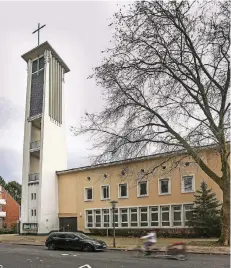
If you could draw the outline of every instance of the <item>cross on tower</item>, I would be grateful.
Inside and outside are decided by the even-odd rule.
[[[38,29],[33,32],[32,34],[33,34],[37,32],[38,32],[38,47],[40,43],[40,30],[47,25],[44,25],[40,27],[40,23],[38,23]]]

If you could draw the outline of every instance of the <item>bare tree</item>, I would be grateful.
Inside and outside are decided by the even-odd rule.
[[[217,183],[223,192],[222,225],[222,234],[220,239],[226,246],[229,242],[230,230],[230,181],[229,146],[227,142],[230,132],[230,104],[229,100],[230,70],[230,59],[229,55],[230,39],[230,1],[220,1],[207,0],[198,2],[154,1],[145,1],[132,3],[128,8],[115,14],[111,25],[115,27],[115,33],[113,37],[113,47],[104,52],[106,55],[101,65],[95,69],[92,76],[103,89],[106,106],[99,114],[86,114],[86,119],[79,129],[73,128],[75,134],[92,133],[95,139],[94,147],[103,150],[98,161],[105,161],[143,155],[157,149],[163,152],[179,149],[184,149],[207,175]],[[207,145],[215,142],[220,156],[222,167],[221,174],[216,174],[201,158],[195,146]]]

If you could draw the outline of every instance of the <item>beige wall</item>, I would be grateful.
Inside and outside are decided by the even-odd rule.
[[[39,158],[35,157],[31,155],[30,162],[30,174],[39,173],[39,169],[40,165],[39,167],[40,163]]]
[[[101,208],[112,207],[109,203],[111,200],[115,200],[119,202],[117,205],[118,207],[137,206],[171,204],[185,204],[193,202],[194,198],[193,193],[181,193],[181,178],[185,175],[193,175],[195,178],[195,190],[199,189],[200,184],[203,180],[207,182],[209,187],[213,189],[219,199],[222,200],[222,193],[218,186],[194,163],[190,163],[190,166],[185,166],[184,162],[193,162],[190,157],[184,158],[178,167],[174,168],[173,165],[183,157],[176,157],[173,159],[168,161],[166,164],[160,165],[165,159],[163,158],[127,164],[126,165],[122,164],[113,166],[90,169],[83,171],[77,171],[70,173],[62,174],[58,176],[59,196],[59,217],[78,216],[78,228],[81,230],[85,230],[85,220],[84,222],[85,209],[94,208]],[[147,176],[149,192],[149,196],[145,197],[137,197],[137,179],[139,178],[140,170],[143,169],[146,171],[158,166],[161,165],[151,175]],[[214,154],[208,151],[201,154],[202,159],[218,174],[219,174],[221,166],[220,165],[219,159],[215,153]],[[158,178],[170,178],[171,182],[171,194],[167,195],[158,195]],[[127,182],[129,187],[129,198],[123,199],[118,198],[118,184],[122,182]],[[102,201],[100,187],[105,184],[110,184],[110,200]],[[93,187],[93,201],[84,202],[84,187]],[[120,176],[121,172],[124,168],[128,168],[125,176]],[[107,174],[107,179],[104,179],[104,174]],[[87,177],[92,178],[89,182]],[[167,167],[163,170],[163,166]]]
[[[41,139],[41,130],[38,128],[32,125],[31,128],[31,142],[38,141]]]

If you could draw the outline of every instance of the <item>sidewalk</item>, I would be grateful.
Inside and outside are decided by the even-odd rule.
[[[173,242],[179,242],[179,241],[187,243],[187,249],[188,253],[207,254],[219,254],[230,255],[230,247],[219,246],[215,246],[216,239],[170,239],[159,238],[157,246],[164,250],[167,245]],[[4,243],[20,245],[45,246],[44,245],[46,237],[44,236],[31,236],[9,235],[0,235],[0,243]],[[112,237],[96,237],[91,236],[92,238],[104,240],[108,246],[108,250],[121,250],[130,251],[134,250],[139,243],[139,238],[127,237],[126,238],[122,237],[116,237],[116,248],[111,247],[113,243]]]

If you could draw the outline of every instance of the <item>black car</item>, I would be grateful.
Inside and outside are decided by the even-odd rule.
[[[59,249],[82,250],[83,251],[103,251],[107,249],[107,245],[104,241],[98,240],[93,239],[82,233],[66,232],[54,232],[50,234],[46,240],[45,245],[48,249],[52,250]]]

